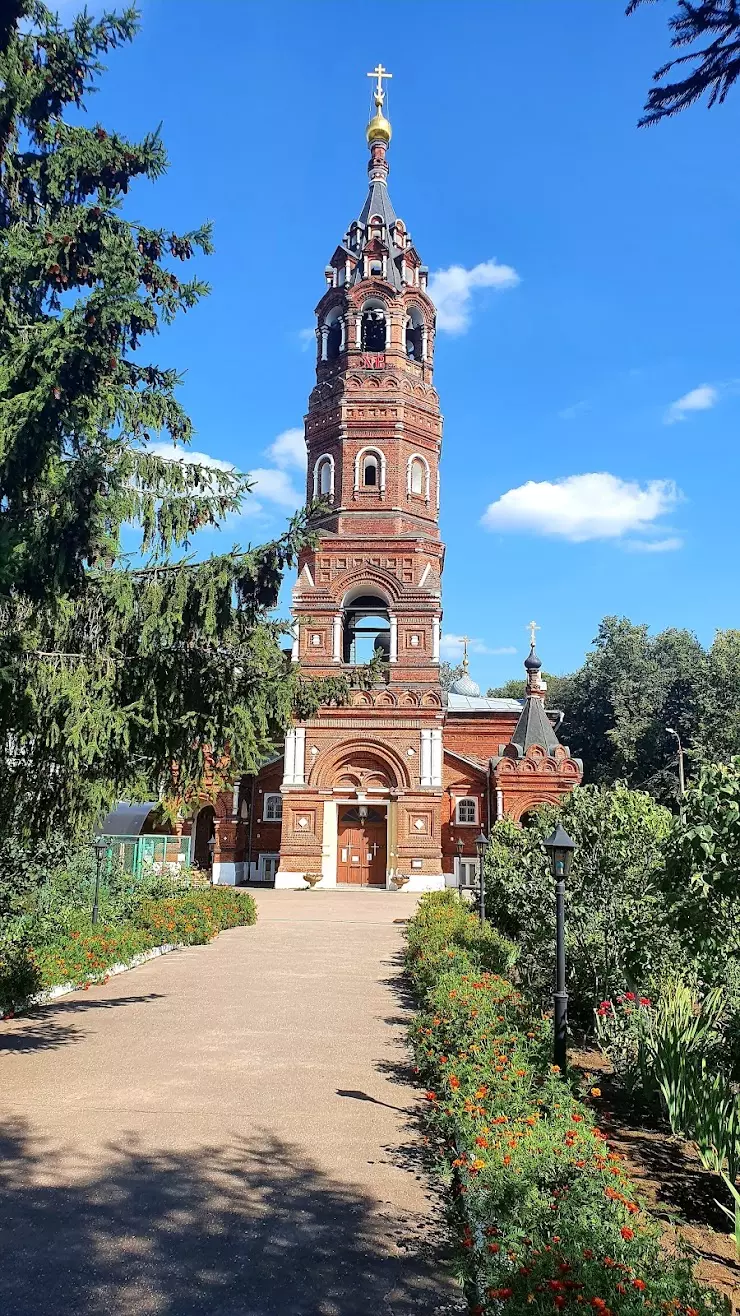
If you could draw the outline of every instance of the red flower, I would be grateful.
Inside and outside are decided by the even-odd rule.
[[[488,1290],[488,1296],[495,1299],[505,1300],[509,1298],[513,1295],[513,1289],[509,1287],[501,1287],[503,1288],[493,1289],[494,1288]]]
[[[651,1007],[651,1002],[650,998],[644,997],[640,997],[639,1002],[640,1006],[647,1007]]]
[[[634,1232],[631,1228],[627,1226],[623,1226],[620,1230],[621,1236],[627,1241],[631,1241],[634,1237]]]
[[[425,1095],[425,1099],[431,1102],[435,1102],[437,1100],[437,1096],[435,1092],[431,1091],[427,1091]]]
[[[454,1074],[450,1076],[450,1086],[455,1090],[460,1087],[460,1081],[458,1077]]]
[[[637,1278],[632,1281],[633,1287],[637,1290],[641,1292],[646,1289],[646,1283],[641,1279]]]
[[[632,992],[626,992],[625,995],[625,1000],[632,1002],[636,1001],[636,995]]]

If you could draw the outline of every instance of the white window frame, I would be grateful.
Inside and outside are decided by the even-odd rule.
[[[476,797],[464,796],[456,797],[455,808],[455,825],[460,826],[474,826],[478,825],[478,801]],[[472,803],[474,808],[474,818],[470,820],[460,818],[460,806],[463,802],[468,803]]]
[[[313,485],[314,498],[320,497],[320,480],[321,468],[324,463],[328,463],[330,470],[330,488],[328,492],[328,497],[333,498],[335,490],[335,463],[333,455],[329,453],[324,453],[319,456],[314,466]]]
[[[430,473],[429,464],[426,458],[420,453],[413,453],[409,458],[407,464],[407,494],[410,496],[423,496],[428,504],[430,496]],[[422,490],[415,494],[412,488],[412,475],[413,467],[415,462],[420,462],[423,470],[422,483]]]
[[[478,880],[477,858],[470,856],[465,856],[459,857],[455,856],[455,869],[456,885],[460,888],[463,884],[463,874],[464,868],[472,868],[472,881],[470,873],[468,877],[468,885],[473,885]]]
[[[378,448],[369,445],[360,450],[355,458],[354,479],[354,492],[357,493],[361,490],[368,489],[372,492],[384,494],[386,485],[386,461],[385,454]],[[364,458],[370,455],[374,456],[378,462],[379,472],[379,484],[372,486],[365,486],[362,482],[364,475]]]
[[[282,822],[283,806],[282,794],[279,792],[269,792],[265,794],[263,801],[263,812],[262,821],[266,823],[273,823]],[[268,805],[271,800],[280,800],[280,818],[268,817]]]

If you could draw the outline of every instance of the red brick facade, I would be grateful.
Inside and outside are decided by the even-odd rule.
[[[435,310],[426,290],[426,270],[388,199],[385,119],[371,125],[370,189],[365,205],[326,268],[327,289],[317,306],[317,376],[306,416],[307,498],[321,542],[301,555],[293,600],[295,658],[308,676],[352,675],[373,650],[387,661],[387,677],[373,690],[355,689],[348,707],[328,708],[288,733],[284,754],[228,799],[229,816],[216,821],[218,875],[221,880],[275,878],[277,884],[302,886],[304,873],[322,873],[322,886],[335,885],[338,869],[360,872],[372,856],[363,855],[363,821],[371,811],[376,830],[385,818],[387,882],[402,878],[410,890],[452,883],[462,860],[475,854],[474,838],[505,812],[518,819],[533,802],[556,798],[581,778],[579,766],[560,745],[519,746],[512,741],[523,714],[518,702],[481,699],[472,683],[446,697],[440,686],[441,581],[445,554],[438,527],[442,419],[433,380]],[[282,822],[265,817],[264,799],[280,795]],[[548,721],[542,740],[555,739]],[[269,857],[280,854],[277,874]]]

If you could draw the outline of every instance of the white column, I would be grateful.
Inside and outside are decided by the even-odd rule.
[[[233,783],[232,792],[232,817],[238,817],[240,785],[239,780]]]
[[[397,617],[391,613],[390,618],[390,647],[389,658],[390,662],[396,662],[398,657],[397,648]]]
[[[294,779],[296,784],[305,785],[305,751],[306,729],[300,727],[295,729],[295,758],[294,771],[295,775]]]
[[[438,662],[440,657],[440,619],[436,616],[432,621],[432,653],[433,661]]]
[[[297,624],[294,630],[294,636],[292,644],[291,657],[291,661],[295,663],[299,661],[300,630]]]
[[[336,886],[337,880],[337,853],[338,805],[332,800],[326,800],[323,807],[322,851],[322,887]]]
[[[320,330],[321,338],[321,360],[326,362],[327,358],[328,332],[329,332],[328,325],[322,325]]]
[[[420,775],[420,782],[421,786],[430,786],[432,783],[432,759],[431,730],[421,730],[421,752]]]
[[[345,351],[346,335],[346,317],[342,316],[340,320],[341,332],[340,343],[339,348],[340,352]]]
[[[392,318],[389,312],[386,316],[385,327],[385,345],[386,351],[389,351],[391,347],[392,335]]]
[[[333,661],[340,662],[342,657],[341,651],[342,625],[342,614],[336,614],[333,619],[333,640],[332,653]]]
[[[495,794],[496,806],[496,820],[502,819],[504,815],[503,792],[503,788],[496,788]]]
[[[425,324],[422,329],[422,360],[426,362],[427,356],[427,328]]]
[[[355,320],[355,340],[357,349],[361,349],[361,341],[362,319],[361,314],[357,314]]]
[[[442,728],[435,728],[430,731],[431,741],[431,784],[434,786],[442,786]]]
[[[283,785],[289,785],[294,784],[295,778],[295,766],[296,746],[295,729],[291,728],[286,734],[285,743],[284,772]]]

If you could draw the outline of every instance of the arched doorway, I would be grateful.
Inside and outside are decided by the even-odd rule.
[[[354,806],[339,806],[337,848],[337,883],[343,885],[385,887],[387,862],[387,820],[385,807],[360,805]]]
[[[212,864],[212,857],[208,842],[215,836],[215,809],[211,806],[204,806],[197,814],[195,826],[194,860],[197,867],[203,871],[210,871]]]

